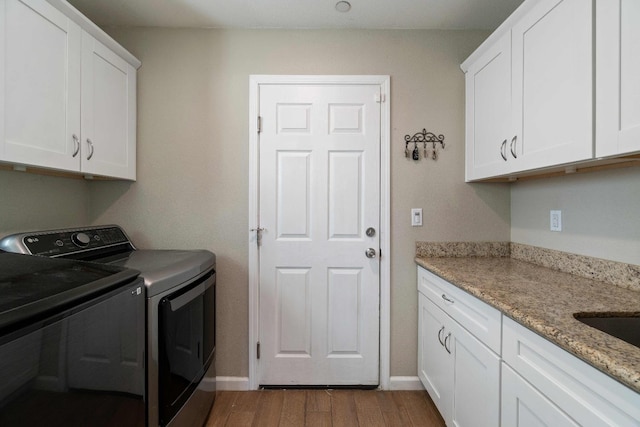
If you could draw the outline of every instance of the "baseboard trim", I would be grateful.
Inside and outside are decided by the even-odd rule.
[[[241,377],[219,376],[216,379],[216,389],[219,391],[245,391],[249,390],[249,381],[248,377]],[[424,387],[417,376],[391,376],[389,383],[389,390],[424,390]]]
[[[389,390],[425,390],[418,376],[391,376],[389,384],[390,385]]]
[[[216,379],[216,389],[219,391],[245,391],[249,390],[249,377],[237,377],[221,376],[217,376]]]

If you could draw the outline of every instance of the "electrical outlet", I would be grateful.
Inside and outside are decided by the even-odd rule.
[[[421,226],[423,225],[422,218],[422,208],[412,208],[411,211],[411,225],[415,227],[417,226]]]
[[[550,213],[550,231],[554,231],[558,232],[562,231],[562,212],[559,210],[551,210]]]

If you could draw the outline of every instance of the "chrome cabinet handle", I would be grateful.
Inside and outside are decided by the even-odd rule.
[[[507,141],[506,138],[502,143],[500,149],[500,154],[504,161],[507,161],[506,151],[506,147]]]
[[[450,333],[445,337],[444,342],[444,346],[446,351],[450,354],[451,354],[450,348],[449,348],[447,344],[449,339],[451,338],[451,333]]]
[[[367,258],[375,258],[376,254],[376,252],[374,248],[369,248],[365,250],[365,254]]]
[[[513,137],[510,144],[510,149],[511,153],[514,158],[517,158],[517,154],[515,150],[515,146],[517,139],[517,135]]]
[[[443,325],[442,327],[438,332],[438,339],[441,345],[444,346],[444,343],[441,337],[441,335],[445,328]]]
[[[449,298],[444,294],[441,295],[443,296],[441,296],[444,301],[445,299],[445,301],[453,304],[454,302],[455,301]]]
[[[90,149],[90,152],[87,158],[87,160],[90,160],[92,157],[94,153],[94,147],[92,142],[88,137],[87,140],[86,140]]]
[[[78,155],[80,148],[80,143],[79,139],[76,134],[73,134],[72,136],[74,144],[74,151],[72,155],[74,158]]]

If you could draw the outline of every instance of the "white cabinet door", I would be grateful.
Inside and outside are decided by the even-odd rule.
[[[500,425],[500,358],[463,328],[453,321],[450,325],[450,330],[445,337],[445,349],[451,352],[453,364],[453,387],[451,417],[450,425],[460,427],[491,427]]]
[[[503,360],[529,383],[580,425],[586,427],[598,427],[605,426],[628,427],[640,425],[640,394],[625,386],[542,337],[511,319],[503,317]]]
[[[596,151],[596,157],[604,157],[640,151],[640,78],[638,74],[640,67],[640,24],[640,2],[636,0],[609,0],[596,2]]]
[[[499,425],[500,411],[500,358],[433,303],[429,298],[419,292],[419,326],[418,375],[448,426],[469,427],[491,427]]]
[[[445,349],[444,342],[447,316],[424,295],[418,292],[419,300],[419,325],[418,374],[422,383],[444,419],[448,421],[450,417],[453,380],[452,359]]]
[[[510,368],[507,364],[502,363],[502,396],[501,423],[502,427],[550,427],[579,426],[572,419]]]
[[[87,33],[83,31],[82,38],[82,159],[81,170],[85,173],[135,180],[136,174],[136,72],[135,68]]]
[[[80,160],[79,152],[80,122],[80,56],[81,28],[44,0],[7,0],[0,3],[0,161],[58,169],[79,170]]]
[[[590,159],[593,155],[593,104],[592,85],[593,79],[592,2],[583,0],[542,0],[512,27],[513,59],[513,122],[517,131],[513,149],[517,156],[515,168],[520,171]]]
[[[468,181],[506,174],[510,165],[507,160],[512,156],[507,152],[507,147],[513,136],[511,126],[511,33],[509,32],[488,50],[470,67],[465,76],[466,84],[466,180]]]

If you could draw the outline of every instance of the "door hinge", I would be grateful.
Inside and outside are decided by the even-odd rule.
[[[257,121],[257,132],[260,133],[261,133],[262,129],[262,120],[261,116],[258,116]]]
[[[384,93],[380,93],[375,95],[375,101],[378,103],[384,103],[386,100],[386,96]]]
[[[257,359],[260,359],[260,343],[258,340],[257,345]]]
[[[267,230],[265,228],[257,227],[259,228],[254,228],[249,231],[255,231],[256,233],[256,242],[258,246],[261,246],[262,236],[263,231]]]

